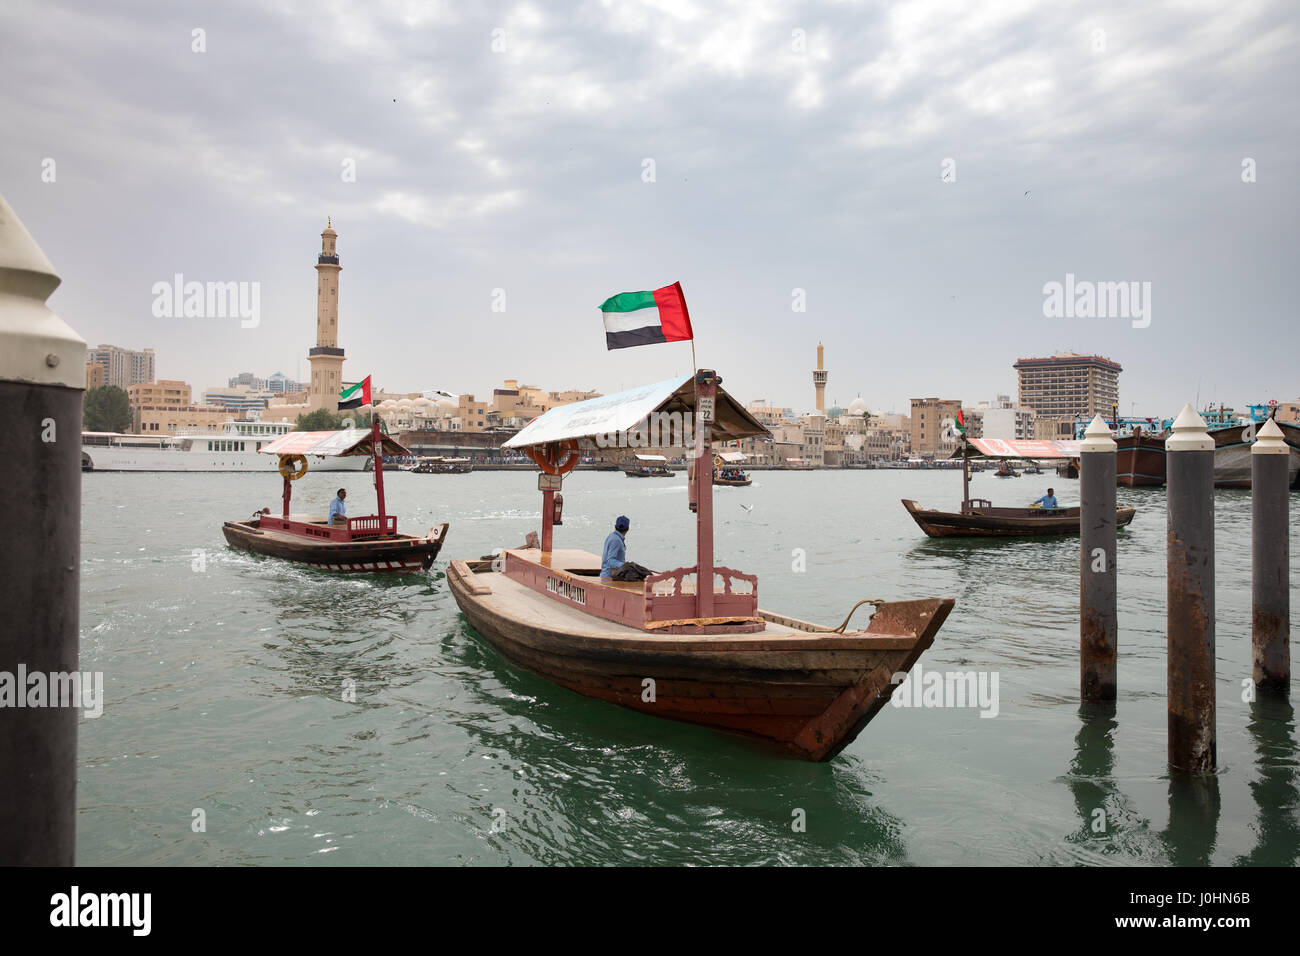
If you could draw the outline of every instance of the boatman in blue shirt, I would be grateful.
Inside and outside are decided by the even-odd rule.
[[[1054,489],[1049,488],[1046,494],[1035,501],[1034,505],[1040,505],[1044,508],[1050,509],[1054,509],[1058,507],[1058,503],[1054,493]]]
[[[604,543],[601,571],[601,584],[612,584],[612,574],[626,562],[625,536],[630,526],[630,522],[627,516],[619,516],[615,523],[615,530],[608,535]]]
[[[346,494],[346,489],[340,488],[337,493],[337,497],[331,503],[329,513],[329,521],[331,525],[338,523],[346,523],[347,518],[345,502]]]

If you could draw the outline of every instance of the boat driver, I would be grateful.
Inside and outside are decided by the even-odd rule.
[[[1035,501],[1034,504],[1039,505],[1046,509],[1054,509],[1058,507],[1058,503],[1054,493],[1054,489],[1049,488],[1046,494]]]
[[[612,574],[626,562],[625,536],[630,526],[630,522],[627,516],[620,515],[615,521],[615,530],[608,535],[604,543],[600,579],[602,584],[612,584]]]
[[[331,503],[329,513],[329,521],[331,525],[341,522],[345,524],[347,519],[345,502],[346,496],[346,489],[340,488],[337,493],[337,497]]]

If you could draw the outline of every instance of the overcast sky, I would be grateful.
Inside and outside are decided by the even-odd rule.
[[[158,350],[157,374],[206,389],[241,371],[306,377],[314,333],[318,236],[332,215],[341,256],[340,333],[349,380],[371,373],[377,388],[488,393],[506,377],[552,389],[616,390],[690,370],[686,343],[606,352],[598,305],[611,294],[682,282],[694,322],[699,364],[717,368],[734,395],[810,410],[816,342],[827,346],[828,399],[902,411],[914,395],[978,401],[1015,390],[1014,360],[1069,349],[1120,361],[1121,412],[1173,415],[1185,401],[1236,403],[1296,399],[1300,15],[1294,2],[874,3],[657,2],[505,3],[291,0],[210,3],[5,0],[0,6],[0,189],[64,279],[49,304],[89,342]],[[188,281],[260,282],[260,325],[247,329],[235,318],[155,318],[152,286],[179,273]],[[1121,317],[1045,317],[1044,284],[1076,280],[1151,283],[1149,326]]]

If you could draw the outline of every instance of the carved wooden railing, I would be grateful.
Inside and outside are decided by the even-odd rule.
[[[648,577],[645,582],[646,621],[695,618],[698,575],[695,566],[669,570]],[[714,567],[714,617],[757,615],[757,576],[724,567]]]

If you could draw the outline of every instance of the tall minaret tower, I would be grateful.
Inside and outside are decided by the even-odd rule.
[[[327,228],[322,234],[322,249],[315,267],[318,273],[317,330],[317,345],[309,350],[309,361],[311,369],[308,403],[312,411],[325,407],[332,411],[336,410],[339,393],[342,389],[342,365],[344,361],[344,349],[337,347],[338,329],[338,296],[340,264],[336,249],[337,234],[332,228],[332,224],[327,218]]]
[[[826,410],[824,394],[828,373],[824,368],[824,346],[819,342],[817,349],[817,368],[812,372],[816,395],[816,407],[819,412],[824,415]]]

